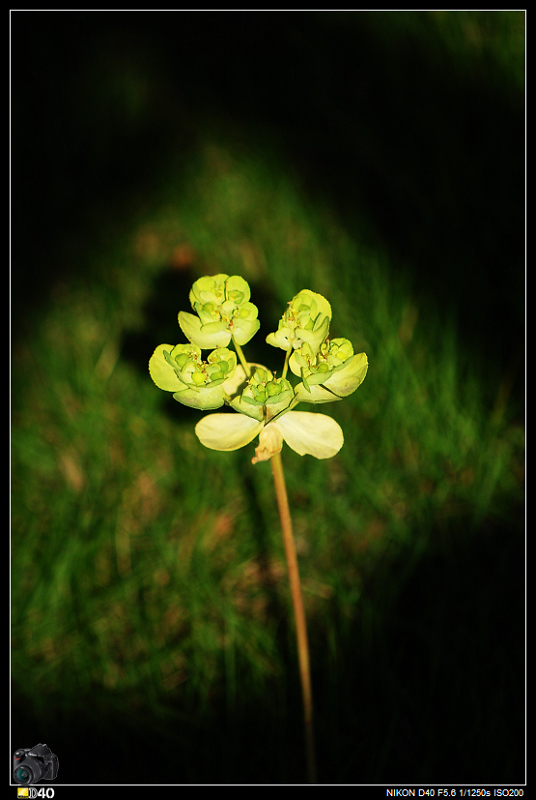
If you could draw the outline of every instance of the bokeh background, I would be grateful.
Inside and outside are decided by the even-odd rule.
[[[254,445],[232,454],[206,451],[192,432],[199,416],[153,386],[146,365],[156,344],[183,341],[176,318],[196,277],[221,272],[245,276],[260,310],[261,332],[245,349],[249,358],[281,370],[279,353],[263,344],[291,297],[305,286],[326,295],[333,306],[332,336],[347,336],[371,363],[366,381],[349,400],[321,409],[337,418],[347,438],[341,454],[326,463],[283,450],[309,625],[315,701],[319,781],[326,783],[448,782],[524,782],[525,758],[524,319],[525,16],[523,12],[11,12],[11,385],[12,395],[11,474],[12,750],[45,741],[59,757],[58,783],[298,783],[305,780],[299,683],[283,551],[268,464],[250,465]]]

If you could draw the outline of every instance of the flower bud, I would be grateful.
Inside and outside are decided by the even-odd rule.
[[[295,387],[297,401],[309,403],[323,403],[339,400],[353,393],[363,381],[366,375],[368,367],[368,361],[365,353],[354,355],[351,343],[346,339],[335,339],[324,343],[315,357],[305,345],[292,355],[289,362],[292,373],[302,376],[302,382]]]
[[[236,410],[258,420],[269,421],[289,407],[294,398],[294,392],[290,383],[285,378],[276,378],[267,370],[263,367],[257,366],[240,396],[234,398],[231,402],[232,407]]]
[[[225,348],[219,348],[210,353],[206,361],[202,360],[200,348],[192,344],[180,344],[174,347],[167,345],[160,345],[155,351],[149,362],[149,369],[151,376],[158,387],[167,391],[172,391],[175,399],[187,406],[203,409],[213,409],[222,406],[227,398],[227,386],[231,383],[237,364],[236,354]]]
[[[328,334],[331,317],[331,308],[329,302],[321,295],[304,288],[293,298],[278,325],[278,330],[266,337],[267,343],[287,351],[300,348],[304,343],[309,344],[313,352],[317,351]]]
[[[224,274],[213,276],[206,276],[199,279],[193,284],[189,297],[192,307],[198,316],[185,312],[179,312],[179,325],[188,339],[203,349],[227,346],[233,337],[240,346],[246,344],[258,330],[260,326],[257,307],[249,301],[250,289],[246,281],[239,276],[228,276]]]
[[[354,353],[352,344],[348,339],[341,338],[324,341],[316,353],[309,344],[305,343],[299,349],[294,351],[290,358],[289,365],[292,372],[301,377],[307,390],[309,384],[323,384],[336,371],[340,370]]]
[[[283,436],[274,422],[265,426],[261,431],[259,437],[259,444],[256,449],[254,458],[252,460],[252,464],[268,460],[274,455],[281,451],[283,443]]]

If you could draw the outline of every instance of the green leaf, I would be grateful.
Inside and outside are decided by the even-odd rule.
[[[232,321],[231,329],[233,337],[240,346],[246,345],[260,328],[260,322],[256,319],[244,319],[237,315]]]
[[[297,401],[301,403],[316,404],[338,401],[343,398],[330,391],[322,385],[310,385],[308,390],[304,384],[305,383],[299,383],[295,388],[295,396]]]
[[[212,327],[207,331],[198,317],[190,313],[181,311],[178,316],[179,324],[186,338],[202,349],[211,349],[219,347],[225,347],[231,342],[231,333],[228,329],[227,325],[223,322],[216,323],[216,327]]]
[[[301,455],[309,454],[319,459],[324,459],[332,457],[337,454],[344,444],[344,438],[343,431],[335,420],[325,415],[308,412],[290,411],[271,424],[277,426],[287,444],[296,452]]]
[[[252,419],[241,414],[212,414],[200,419],[195,428],[195,432],[202,444],[210,449],[221,451],[233,451],[247,445],[259,434],[263,427],[263,423]]]
[[[176,392],[185,386],[179,378],[175,369],[168,361],[165,356],[166,352],[168,356],[175,347],[167,344],[162,344],[157,347],[154,352],[149,361],[149,371],[152,379],[157,387],[165,391]]]
[[[218,408],[224,405],[225,399],[225,392],[221,384],[214,387],[207,387],[193,388],[185,387],[180,391],[173,394],[173,398],[182,404],[192,408],[203,410],[210,410]]]
[[[368,368],[368,360],[365,353],[361,353],[355,355],[345,363],[343,367],[334,373],[329,379],[324,382],[323,386],[328,389],[340,398],[346,397],[353,393],[361,384],[365,378]]]

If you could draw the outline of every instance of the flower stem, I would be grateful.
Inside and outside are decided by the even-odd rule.
[[[307,769],[309,783],[316,783],[316,775],[313,726],[313,710],[309,653],[306,624],[296,552],[281,455],[277,453],[271,459],[272,471],[283,535],[295,621],[300,674],[303,702],[306,752]]]
[[[251,378],[251,371],[249,365],[246,360],[243,353],[241,346],[237,342],[233,335],[232,340],[235,348],[239,359],[246,374],[247,378]]]
[[[291,350],[287,350],[289,351],[286,351],[284,365],[282,375],[283,378],[287,378],[286,377],[288,371],[289,361],[291,354]]]

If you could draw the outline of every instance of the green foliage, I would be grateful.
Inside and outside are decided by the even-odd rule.
[[[274,307],[309,273],[309,283],[329,293],[340,327],[375,359],[366,390],[332,407],[345,433],[345,446],[331,462],[303,461],[289,452],[285,461],[291,503],[301,548],[301,567],[313,645],[331,641],[334,654],[344,638],[345,621],[358,614],[364,583],[384,554],[401,548],[420,553],[434,530],[445,535],[462,516],[469,523],[507,514],[510,501],[521,493],[522,430],[509,422],[507,406],[484,408],[477,370],[467,363],[452,326],[437,323],[428,309],[416,306],[410,291],[379,256],[359,248],[321,212],[314,214],[281,174],[275,186],[259,161],[239,159],[213,145],[198,160],[199,177],[182,204],[145,220],[102,259],[86,281],[59,283],[30,340],[18,342],[14,351],[12,461],[13,674],[19,685],[54,693],[61,677],[64,703],[95,686],[150,700],[163,716],[169,702],[184,709],[218,696],[239,713],[238,685],[255,695],[267,679],[285,686],[284,651],[273,636],[279,621],[271,612],[273,594],[284,605],[287,592],[277,517],[263,465],[251,468],[247,458],[202,449],[194,435],[197,412],[169,410],[146,376],[141,352],[139,368],[121,353],[124,337],[147,327],[144,341],[151,341],[151,327],[143,310],[171,252],[187,243],[198,262],[225,269],[232,258],[259,292],[274,293]],[[217,219],[209,229],[196,221],[206,218],[207,196],[216,197],[229,182],[240,187],[242,202],[227,207],[227,229],[235,234],[222,243]],[[246,225],[245,208],[257,209],[261,193],[266,203],[262,226]],[[265,572],[258,534],[261,519],[270,539],[270,566]],[[254,485],[258,506],[253,506],[246,486]],[[359,292],[347,291],[359,273]]]

